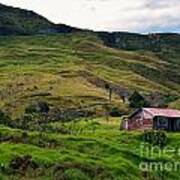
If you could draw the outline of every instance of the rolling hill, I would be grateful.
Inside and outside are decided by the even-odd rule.
[[[153,34],[145,35],[121,32],[116,33],[87,31],[61,24],[59,25],[53,23],[33,12],[3,5],[0,5],[0,130],[0,179],[42,179],[95,180],[148,179],[178,179],[179,172],[156,171],[152,173],[142,172],[138,166],[141,161],[175,162],[180,158],[176,153],[159,158],[157,152],[154,158],[147,156],[141,156],[142,132],[129,132],[119,131],[120,116],[129,114],[133,109],[129,105],[128,99],[135,90],[151,101],[163,102],[164,106],[180,109],[180,34]],[[179,148],[179,134],[168,133],[168,146]],[[112,89],[112,101],[109,100],[109,90],[106,85]],[[118,117],[113,119],[106,114],[115,113]],[[122,102],[124,96],[126,101]]]
[[[180,35],[176,34],[153,34],[145,35],[121,32],[117,33],[100,32],[86,31],[64,25],[57,25],[49,21],[43,17],[31,11],[24,10],[7,6],[0,4],[0,34],[5,36],[1,36],[0,47],[1,88],[1,107],[10,113],[12,116],[19,117],[22,113],[28,104],[38,100],[45,99],[54,107],[66,108],[70,107],[79,109],[79,107],[85,108],[90,107],[92,112],[92,107],[98,107],[108,103],[108,92],[104,85],[108,84],[112,87],[114,96],[110,106],[122,108],[122,112],[127,112],[128,109],[127,104],[123,104],[121,97],[124,96],[128,97],[136,90],[148,97],[160,96],[166,102],[175,107],[178,107],[178,100],[180,92],[180,68],[179,59]]]
[[[51,22],[45,18],[32,11],[29,11],[18,8],[15,8],[1,4],[0,5],[0,35],[26,35],[37,34],[56,33],[65,33],[69,32],[80,31],[76,28],[71,27],[61,24],[55,24]]]
[[[154,53],[147,51],[128,51],[115,49],[107,47],[99,37],[90,33],[73,33],[64,35],[46,35],[26,36],[1,37],[0,47],[1,91],[1,107],[12,113],[21,112],[27,104],[36,100],[47,99],[52,105],[65,108],[70,107],[91,106],[101,103],[108,102],[108,92],[105,88],[105,84],[110,84],[113,88],[113,99],[112,103],[119,104],[118,106],[126,106],[122,103],[121,96],[124,94],[128,96],[136,90],[147,96],[155,93],[159,93],[165,96],[169,95],[177,99],[180,93],[179,72],[179,65],[166,60],[162,59]]]

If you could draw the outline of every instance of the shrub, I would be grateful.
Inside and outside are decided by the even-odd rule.
[[[37,108],[35,104],[30,104],[30,105],[26,107],[25,112],[26,114],[30,114],[37,113]]]
[[[75,180],[90,180],[90,178],[84,173],[78,169],[69,169],[64,172],[66,173],[64,173],[67,179],[68,180],[72,179]]]
[[[26,107],[25,112],[26,114],[41,113],[45,113],[49,112],[49,106],[47,102],[43,101],[38,101],[40,102],[33,103]]]
[[[30,166],[33,169],[35,169],[39,167],[37,163],[34,161],[33,161],[31,156],[30,155],[27,155],[23,156],[17,156],[12,159],[9,164],[9,168],[16,171],[23,173],[21,174],[25,173],[25,169],[26,171]]]
[[[119,117],[124,114],[117,108],[119,107],[113,107],[110,112],[110,116],[115,117]]]
[[[145,131],[143,135],[143,141],[149,143],[153,145],[157,145],[161,147],[162,148],[166,146],[167,145],[167,141],[168,139],[166,133],[163,131]]]
[[[137,91],[135,91],[131,96],[129,99],[130,107],[134,108],[138,108],[150,106],[149,105],[148,103],[143,96]]]
[[[1,110],[0,111],[0,124],[6,125],[10,125],[11,124],[11,120],[10,117]]]
[[[44,101],[39,101],[41,102],[38,102],[39,111],[42,113],[46,113],[49,112],[49,104],[48,103]]]

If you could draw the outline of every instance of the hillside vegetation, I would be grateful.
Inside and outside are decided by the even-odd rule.
[[[170,180],[179,179],[179,172],[175,170],[171,171],[161,171],[157,170],[148,172],[143,171],[139,168],[140,162],[155,162],[164,163],[169,162],[173,163],[178,161],[179,157],[178,153],[171,153],[158,157],[158,152],[152,157],[144,153],[142,155],[142,142],[143,142],[141,133],[137,132],[130,133],[119,131],[119,119],[111,119],[107,122],[100,118],[96,119],[83,119],[68,123],[53,123],[49,124],[50,128],[48,133],[42,132],[25,132],[21,130],[13,129],[2,126],[0,127],[1,135],[1,141],[0,148],[1,154],[0,158],[1,164],[0,168],[1,174],[1,179],[47,179],[88,180],[92,179],[97,180],[114,180],[118,180],[153,179],[160,179],[164,178]],[[168,134],[168,146],[175,148],[179,148],[179,134]],[[67,132],[63,134],[59,132],[63,129]]]
[[[179,108],[179,65],[174,62],[168,61],[155,53],[148,51],[130,51],[115,49],[105,46],[104,43],[97,35],[89,33],[75,33],[63,35],[44,35],[24,36],[0,37],[0,108],[7,116],[0,113],[1,118],[0,137],[0,150],[1,154],[0,161],[0,169],[1,179],[37,179],[88,180],[92,179],[96,180],[133,179],[178,179],[179,175],[178,171],[161,171],[145,172],[140,170],[139,165],[142,161],[153,162],[175,162],[179,160],[178,154],[163,155],[160,159],[157,154],[154,158],[146,155],[142,156],[141,153],[142,134],[138,132],[127,133],[119,130],[120,124],[120,118],[107,118],[107,112],[115,108],[122,114],[128,114],[131,110],[127,101],[123,104],[122,95],[129,96],[136,90],[145,96],[153,95],[155,92],[165,97],[169,106]],[[179,134],[168,134],[168,145],[174,147],[178,148]],[[109,101],[109,90],[105,88],[108,83],[113,89],[112,101]]]
[[[116,33],[86,31],[70,27],[62,24],[58,25],[53,23],[31,11],[0,5],[0,135],[0,179],[42,179],[73,180],[132,180],[145,179],[158,180],[163,179],[174,180],[179,179],[179,171],[143,171],[139,168],[140,162],[157,162],[164,163],[169,162],[174,163],[179,160],[178,150],[180,137],[178,133],[168,133],[166,146],[175,148],[176,152],[159,156],[157,151],[152,158],[147,154],[141,154],[141,146],[144,141],[142,132],[127,132],[120,130],[121,119],[126,116],[134,110],[130,105],[129,100],[135,94],[146,101],[149,106],[170,107],[180,109],[180,36],[176,34],[158,34],[144,35],[120,32]]]
[[[28,35],[37,34],[56,33],[65,33],[70,32],[79,31],[78,29],[68,26],[61,24],[55,24],[51,22],[45,18],[32,11],[24,10],[22,9],[4,5],[0,3],[0,35]]]
[[[0,66],[1,80],[0,78],[1,101],[0,106],[14,116],[19,117],[22,113],[28,104],[38,100],[47,100],[52,107],[65,108],[71,107],[82,108],[88,106],[95,108],[109,102],[108,92],[105,88],[106,83],[114,87],[112,104],[121,108],[125,111],[127,105],[122,103],[121,98],[122,94],[131,94],[135,89],[146,95],[156,92],[166,95],[168,94],[178,98],[180,92],[179,75],[179,64],[172,63],[160,58],[151,52],[146,52],[128,51],[113,49],[103,45],[103,43],[97,36],[85,33],[75,33],[77,34],[57,35],[49,35],[27,36],[1,37],[0,46]],[[172,69],[172,66],[177,67]]]

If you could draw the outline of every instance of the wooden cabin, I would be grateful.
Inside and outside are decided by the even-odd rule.
[[[128,130],[142,130],[151,129],[158,130],[175,131],[180,131],[180,111],[175,109],[171,109],[163,108],[165,109],[159,108],[141,108],[132,113],[127,119],[122,122],[122,128]]]

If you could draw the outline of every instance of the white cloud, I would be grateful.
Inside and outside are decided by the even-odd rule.
[[[43,15],[49,19],[57,23],[63,23],[83,28],[87,28],[97,30],[122,31],[136,31],[140,32],[157,31],[175,31],[180,32],[180,23],[179,19],[180,15],[180,0],[120,0],[0,0],[0,2],[6,4],[24,8],[33,10]]]

